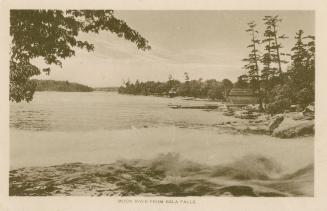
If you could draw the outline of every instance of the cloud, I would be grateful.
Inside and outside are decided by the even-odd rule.
[[[190,49],[172,50],[152,43],[152,48],[149,52],[140,50],[132,43],[108,33],[107,34],[91,35],[81,35],[81,40],[88,40],[95,45],[95,52],[88,52],[85,50],[76,49],[76,56],[63,61],[63,69],[55,66],[51,67],[52,71],[50,76],[43,75],[39,77],[44,79],[65,80],[73,81],[83,83],[92,86],[117,86],[121,85],[123,80],[130,80],[134,81],[138,79],[144,81],[148,80],[161,81],[167,80],[169,74],[172,74],[176,79],[183,80],[184,78],[183,72],[188,72],[193,79],[203,78],[204,79],[215,78],[219,80],[225,78],[229,78],[235,81],[237,76],[241,74],[241,69],[240,61],[232,61],[242,56],[234,49],[218,49],[218,51],[206,49]],[[40,67],[48,67],[43,62],[37,61]]]

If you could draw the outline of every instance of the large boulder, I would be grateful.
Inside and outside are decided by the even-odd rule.
[[[304,112],[302,112],[306,119],[314,119],[314,116],[315,110],[313,105],[310,105],[306,107],[303,111]]]
[[[234,113],[234,117],[244,119],[256,119],[259,115],[260,117],[260,114],[256,112],[254,112],[247,110],[242,110],[238,111],[235,111]]]
[[[233,116],[234,115],[234,111],[228,110],[224,112],[223,115],[226,116]]]
[[[244,132],[254,134],[261,134],[270,135],[271,133],[266,125],[262,124],[257,124],[255,125],[250,125],[246,127],[243,131]]]
[[[306,120],[300,121],[298,120],[296,121],[292,119],[285,119],[281,125],[273,131],[272,136],[282,138],[290,138],[299,137],[303,136],[314,135],[314,121],[312,120]]]
[[[304,114],[301,112],[293,112],[291,116],[290,114],[290,118],[292,118],[294,120],[304,120],[305,118]]]
[[[291,112],[294,112],[298,110],[298,105],[291,105],[289,109]]]
[[[260,105],[258,104],[251,104],[246,106],[246,110],[253,111],[260,111]]]
[[[282,114],[278,114],[274,116],[273,116],[270,121],[268,125],[269,132],[270,130],[271,132],[275,129],[282,123],[284,119],[284,115]]]

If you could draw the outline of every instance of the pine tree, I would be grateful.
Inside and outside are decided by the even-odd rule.
[[[270,100],[271,92],[275,85],[283,84],[285,80],[285,75],[282,70],[282,63],[287,63],[286,61],[281,59],[281,56],[290,55],[281,52],[282,45],[280,43],[280,39],[284,39],[288,38],[284,35],[278,36],[278,24],[283,20],[276,16],[265,16],[263,19],[265,27],[264,36],[262,43],[265,44],[264,47],[265,53],[262,55],[261,62],[263,65],[261,77],[262,77],[261,84],[262,91],[265,104],[270,103],[271,99]]]
[[[269,71],[268,69],[269,75],[273,78],[277,77],[277,80],[281,80],[283,75],[282,72],[282,63],[288,63],[280,57],[287,54],[282,53],[281,50],[283,47],[280,42],[280,40],[287,39],[286,35],[279,35],[278,33],[278,29],[279,25],[278,24],[283,20],[277,16],[265,16],[264,20],[265,22],[266,28],[265,35],[263,35],[267,38],[263,41],[268,42],[268,46],[266,46],[266,50],[268,51],[268,55],[266,61],[265,60],[267,66],[269,62]],[[273,63],[277,64],[277,67],[271,67],[272,62]]]
[[[294,99],[295,103],[305,106],[310,103],[314,101],[314,83],[315,65],[314,67],[315,59],[315,48],[314,37],[310,36],[304,37],[304,33],[303,30],[299,30],[296,34],[295,38],[296,42],[293,48],[291,49],[292,53],[291,58],[292,62],[291,67],[288,72],[291,81],[291,85],[292,89],[295,94]],[[307,43],[304,42],[304,39],[309,39],[311,40]]]
[[[299,30],[296,34],[295,38],[296,40],[295,46],[291,49],[292,53],[291,60],[292,58],[292,65],[290,70],[289,71],[289,75],[292,79],[293,85],[298,90],[302,88],[306,80],[306,61],[308,54],[307,55],[307,50],[305,49],[305,45],[303,42],[303,30]]]
[[[249,28],[245,30],[245,31],[249,33],[251,37],[250,43],[251,44],[246,47],[251,49],[250,54],[249,52],[248,58],[241,60],[248,63],[243,67],[247,72],[248,77],[250,81],[250,85],[256,94],[258,98],[260,106],[261,109],[262,107],[262,101],[260,93],[260,78],[261,78],[260,74],[259,65],[260,57],[258,49],[258,45],[260,44],[260,40],[257,37],[257,36],[259,32],[255,29],[256,25],[255,22],[251,22],[247,24]]]
[[[265,16],[264,21],[265,26],[266,24],[266,28],[264,32],[264,39],[262,40],[262,44],[265,44],[264,49],[266,51],[263,55],[261,59],[261,61],[263,65],[262,74],[262,78],[265,84],[267,85],[269,80],[272,76],[273,74],[273,70],[275,70],[271,67],[272,59],[272,45],[274,33],[273,34],[270,18],[271,20],[271,16]]]
[[[277,69],[276,68],[271,66],[272,62],[272,43],[274,40],[273,35],[274,37],[274,34],[272,30],[271,21],[271,16],[265,16],[263,19],[264,23],[266,27],[263,35],[264,39],[262,40],[262,44],[265,44],[264,48],[265,52],[262,56],[261,58],[261,62],[263,66],[261,74],[261,86],[263,90],[263,100],[265,104],[269,103],[269,93],[272,88],[273,84],[271,82],[272,77],[273,79],[274,73]]]
[[[311,35],[303,37],[303,39],[309,39],[309,40],[305,45],[307,51],[306,66],[308,70],[309,74],[308,77],[309,77],[308,79],[314,82],[315,78],[315,37]],[[314,84],[313,83],[312,87],[313,85],[313,89],[314,88]]]

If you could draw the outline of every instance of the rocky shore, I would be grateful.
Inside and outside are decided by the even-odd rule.
[[[308,136],[314,136],[314,106],[312,105],[307,106],[304,110],[300,110],[297,106],[293,106],[290,110],[274,115],[259,111],[259,105],[236,105],[220,102],[206,101],[202,99],[192,99],[187,102],[178,102],[181,104],[168,104],[168,107],[173,108],[177,111],[181,112],[187,112],[187,110],[197,110],[206,111],[212,113],[212,117],[216,116],[214,122],[210,116],[204,116],[208,120],[207,123],[203,122],[199,122],[191,124],[189,122],[183,127],[194,127],[198,126],[199,128],[209,126],[218,127],[228,133],[228,132],[244,134],[257,134],[268,135],[280,138],[292,138]],[[177,122],[176,126],[184,126],[178,122]]]
[[[252,134],[261,134],[270,135],[274,137],[283,138],[293,138],[307,136],[314,136],[314,111],[310,112],[306,109],[302,112],[289,112],[281,114],[271,115],[265,113],[261,113],[245,109],[242,110],[232,111],[228,111],[224,112],[224,116],[230,116],[230,120],[226,121],[221,121],[215,125],[219,127],[232,129],[245,134],[249,133]]]
[[[129,100],[130,96],[119,96],[122,105],[133,105],[126,119],[122,118],[126,112],[126,107],[121,111],[117,105],[110,106],[100,103],[103,112],[99,112],[96,121],[92,121],[97,113],[93,113],[76,129],[76,121],[64,122],[61,115],[54,119],[61,123],[55,130],[39,130],[11,129],[10,138],[10,161],[9,192],[11,196],[48,196],[52,195],[115,196],[271,196],[313,196],[314,130],[314,117],[311,111],[291,112],[275,115],[271,115],[249,108],[227,111],[216,109],[172,109],[167,106],[170,102],[193,105],[205,105],[209,102],[177,100],[137,96],[137,100]],[[104,100],[102,93],[82,94],[78,93],[78,99],[87,100],[93,108],[93,94]],[[115,125],[120,125],[118,129],[109,124],[107,117],[102,122],[102,116],[106,111],[111,121],[117,112]],[[77,108],[73,100],[69,110],[61,114],[74,114]],[[151,102],[155,102],[145,113],[143,107]],[[84,104],[78,116],[85,115]],[[170,153],[181,154],[183,160]],[[116,98],[112,98],[109,102],[117,102]],[[61,129],[71,127],[69,132]],[[135,106],[131,102],[139,102]],[[91,128],[98,123],[97,128]],[[31,120],[28,125],[33,125]]]

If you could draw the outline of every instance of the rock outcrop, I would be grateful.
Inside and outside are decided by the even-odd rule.
[[[309,114],[304,115],[303,112],[293,112],[281,114],[278,114],[272,117],[267,114],[253,112],[249,112],[242,110],[240,111],[235,111],[233,115],[233,121],[220,122],[217,126],[232,129],[240,133],[263,134],[281,138],[293,138],[297,137],[314,135],[314,122],[313,117]]]
[[[312,120],[305,120],[299,121],[301,120],[286,119],[280,125],[280,126],[273,131],[272,136],[282,138],[290,138],[299,137],[303,136],[314,135],[314,121]]]
[[[278,114],[274,116],[270,121],[268,125],[269,131],[271,131],[271,132],[275,130],[280,125],[284,119],[284,115],[282,114]]]
[[[302,112],[305,117],[305,118],[310,120],[314,119],[314,113],[315,111],[314,106],[310,105],[306,107],[303,111],[304,112]]]

